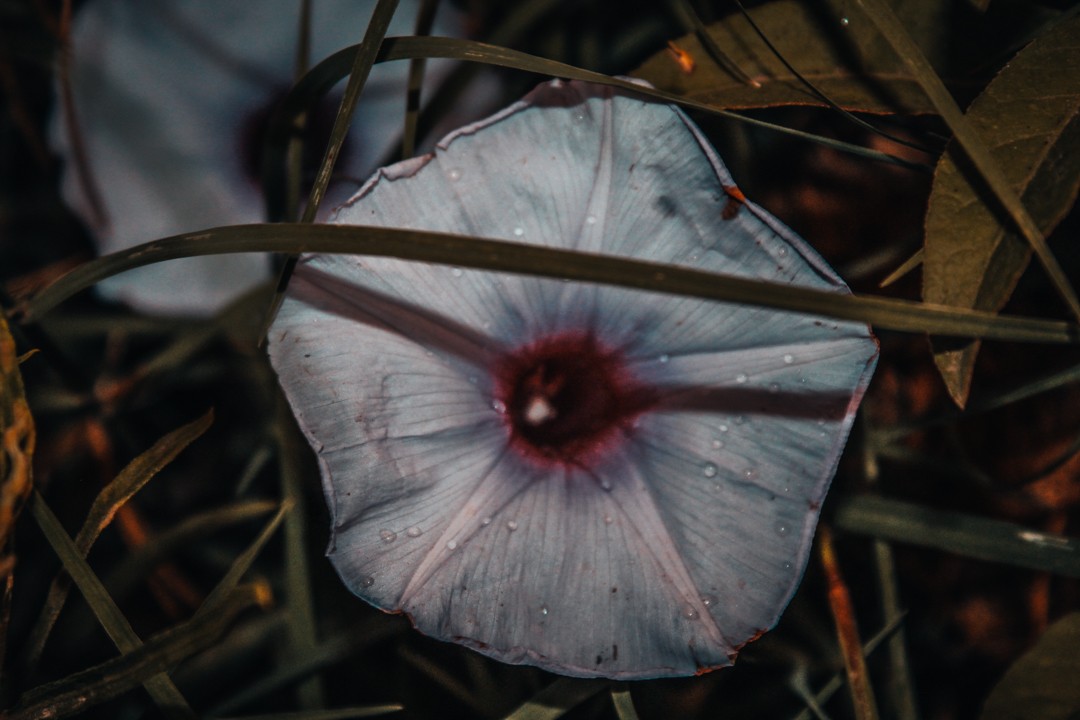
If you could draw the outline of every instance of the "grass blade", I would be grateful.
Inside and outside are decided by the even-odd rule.
[[[108,594],[100,580],[83,558],[73,542],[39,493],[35,492],[31,495],[30,511],[43,533],[103,627],[121,653],[131,653],[141,647],[142,643],[124,616]],[[193,719],[195,715],[180,692],[166,674],[162,672],[147,679],[142,683],[164,715],[171,719]]]
[[[1080,301],[1060,265],[1049,249],[1037,224],[1028,212],[997,161],[993,157],[985,143],[960,109],[940,78],[889,6],[884,0],[856,0],[864,9],[869,20],[874,24],[908,67],[953,133],[956,139],[1041,262],[1055,288],[1074,317],[1080,320]]]
[[[1038,570],[1047,571],[1068,577],[1080,577],[1080,540],[1033,530],[1008,522],[931,509],[910,503],[868,495],[843,498],[837,502],[833,519],[834,526],[845,531],[919,546],[936,548],[951,553]]]
[[[265,605],[270,593],[265,586],[252,584],[237,588],[221,605],[218,612],[197,617],[157,635],[133,651],[62,679],[28,691],[20,699],[19,705],[6,717],[12,720],[58,719],[77,714],[127,692],[217,642],[239,614],[253,605]]]
[[[395,257],[402,259],[613,285],[717,301],[734,302],[867,323],[881,329],[1023,342],[1080,343],[1080,327],[1072,323],[1014,317],[880,297],[848,295],[719,274],[613,256],[447,234],[394,228],[280,223],[230,226],[161,239],[87,262],[57,280],[22,308],[22,319],[31,322],[67,298],[105,278],[136,267],[181,257],[240,252],[323,252]]]
[[[210,410],[200,418],[162,437],[152,446],[129,463],[96,497],[79,532],[74,540],[74,545],[81,558],[85,558],[103,529],[109,525],[119,509],[182,451],[208,429],[213,421],[213,411]],[[27,642],[28,663],[32,668],[39,661],[50,633],[65,603],[70,587],[70,577],[61,572],[52,582],[42,610]]]

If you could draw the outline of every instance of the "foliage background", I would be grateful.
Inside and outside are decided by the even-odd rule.
[[[417,634],[404,619],[375,612],[343,590],[322,556],[328,522],[313,464],[286,411],[258,342],[267,295],[247,298],[212,320],[146,318],[83,293],[39,319],[19,321],[27,297],[94,255],[87,231],[58,197],[59,161],[47,147],[44,128],[55,107],[53,77],[63,43],[62,5],[48,0],[0,1],[0,282],[15,346],[1,344],[3,429],[22,428],[0,465],[7,506],[15,512],[31,478],[19,461],[33,459],[33,484],[41,494],[4,531],[3,673],[0,677],[0,708],[82,711],[92,717],[187,716],[183,708],[160,706],[175,690],[198,716],[249,716],[296,711],[299,717],[356,717],[400,705],[391,717],[634,717],[810,717],[806,697],[844,669],[826,577],[817,558],[779,628],[745,650],[736,667],[694,678],[617,685],[562,679],[531,668],[506,666]],[[1077,540],[1078,356],[1074,346],[986,342],[976,356],[970,345],[878,328],[882,360],[824,512],[864,640],[892,625],[894,639],[869,656],[869,675],[854,679],[873,689],[879,714],[885,718],[1068,717],[1077,710],[1075,645],[1080,594]],[[948,151],[964,177],[978,177],[947,139],[955,132],[881,36],[868,31],[856,3],[766,1],[749,10],[785,58],[828,95],[921,151],[862,128],[816,99],[765,52],[728,2],[623,3],[468,3],[475,38],[604,74],[639,74],[665,90],[785,126],[899,155],[919,168],[884,163],[693,109],[746,192],[808,239],[859,292],[974,306],[1076,323],[1046,273],[1018,250],[995,281],[967,242],[991,222],[990,236],[1019,244],[992,194],[973,180],[980,221],[942,203],[961,195],[937,162]],[[1065,96],[1064,120],[1036,146],[998,160],[1045,231],[1066,278],[1077,278],[1075,197],[1080,149],[1074,130],[1080,87],[1080,42],[1071,2],[907,0],[891,4],[961,106],[994,100],[989,83],[1023,48],[1065,26],[1059,54],[1026,69],[1002,100],[971,120],[982,133],[1007,140],[1028,137],[1034,109]],[[95,534],[103,526],[87,560],[138,638],[154,641],[122,662],[79,590],[72,591],[38,660],[33,659],[34,629],[61,565],[56,553]],[[694,35],[691,8],[719,39],[734,35],[752,49],[727,51],[760,89],[722,69]],[[497,75],[504,99],[515,99],[542,76],[506,69]],[[822,710],[830,717],[869,717],[841,691]],[[924,263],[884,289],[878,284],[922,249]],[[36,430],[36,450],[28,437],[16,380],[20,374]],[[670,39],[694,58],[696,70],[685,75],[665,45]],[[173,690],[152,687],[154,673],[169,668]],[[1054,169],[1041,186],[1035,156]],[[89,601],[100,613],[109,600],[91,593]],[[104,486],[121,499],[94,502]],[[1062,195],[1053,208],[1040,201],[1053,191]]]

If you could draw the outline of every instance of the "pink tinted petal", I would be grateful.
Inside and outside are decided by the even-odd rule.
[[[303,263],[271,340],[271,356],[305,432],[320,455],[326,489],[336,514],[333,560],[350,588],[382,608],[406,610],[424,633],[465,643],[503,661],[528,663],[566,674],[633,678],[688,674],[728,664],[738,648],[774,623],[802,575],[817,513],[876,358],[876,345],[863,325],[612,288],[371,258],[311,258]],[[805,244],[764,212],[748,204],[724,220],[731,179],[698,132],[679,111],[578,83],[549,83],[501,113],[449,136],[431,156],[381,170],[337,216],[340,222],[420,228],[606,252],[846,292],[844,285]],[[624,379],[647,388],[596,457],[561,464],[519,451],[495,394],[497,358],[561,335],[586,332],[625,363]],[[301,334],[310,347],[333,346],[374,377],[361,382],[280,353],[278,330]],[[352,431],[344,420],[325,428],[323,395],[331,392],[376,409],[372,427]],[[410,357],[433,379],[432,385],[401,380]],[[428,526],[405,550],[398,527],[411,522]],[[361,327],[346,345],[338,339],[344,321]],[[304,382],[327,383],[335,389],[303,390]],[[397,413],[381,411],[392,396]]]
[[[79,7],[72,33],[71,82],[80,129],[109,221],[108,226],[92,228],[102,255],[161,237],[214,226],[257,222],[265,217],[259,189],[245,171],[242,144],[246,124],[293,83],[300,2],[293,0],[263,0],[257,3],[234,3],[215,0],[90,0]],[[269,262],[264,255],[231,255],[179,260],[138,269],[100,283],[102,293],[147,311],[171,313],[208,313],[269,276]],[[407,63],[397,62],[375,66],[358,107],[353,138],[335,169],[339,177],[364,177],[398,139],[403,117]],[[314,0],[312,23],[312,62],[359,40],[375,4],[374,0]],[[61,184],[66,201],[88,222],[93,216],[84,189],[73,170],[68,132],[57,112],[50,133],[55,148],[68,159]],[[392,23],[391,34],[410,35],[419,2],[403,2]],[[448,6],[440,9],[436,33],[453,34],[462,21]],[[448,62],[428,62],[429,82],[447,74]]]

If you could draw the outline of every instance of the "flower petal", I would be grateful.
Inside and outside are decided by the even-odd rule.
[[[76,114],[89,163],[105,206],[107,224],[93,228],[100,253],[112,252],[160,237],[216,226],[260,221],[265,216],[259,189],[245,166],[244,135],[251,133],[250,123],[293,83],[299,4],[293,0],[265,0],[256,4],[193,0],[179,4],[168,0],[92,0],[79,9],[72,31],[71,81]],[[99,288],[107,296],[152,312],[210,312],[269,276],[269,263],[265,255],[235,255],[185,259],[141,268],[104,281]],[[363,139],[349,143],[335,171],[339,177],[364,177],[398,138],[404,112],[407,63],[395,62],[374,67],[353,122]],[[358,41],[376,3],[351,0],[317,0],[313,3],[312,54],[315,61]],[[58,112],[51,129],[53,144],[67,161],[61,186],[66,200],[93,227],[95,213],[73,166],[69,132]],[[404,3],[395,17],[390,34],[411,34],[417,3]],[[440,12],[438,32],[459,26],[460,16]],[[449,63],[436,61],[428,65],[429,80],[446,74]]]
[[[301,263],[270,338],[270,355],[303,430],[319,455],[335,521],[331,557],[348,586],[379,608],[407,611],[421,631],[468,645],[503,661],[530,663],[565,674],[625,679],[688,674],[728,664],[741,646],[774,624],[801,577],[820,506],[875,362],[877,347],[865,326],[761,309],[598,286],[373,258],[311,256]],[[429,156],[382,169],[338,215],[337,221],[464,233],[617,254],[846,292],[845,286],[808,246],[761,209],[743,201],[728,209],[732,182],[719,159],[682,112],[595,86],[553,81],[498,115],[452,134]],[[595,454],[569,459],[544,444],[531,456],[514,444],[514,423],[538,425],[559,414],[550,404],[512,418],[499,398],[499,357],[547,347],[521,382],[545,404],[563,381],[549,354],[575,347],[567,332],[594,337],[605,363],[625,363],[625,381],[646,388],[614,413],[617,430]],[[584,392],[602,415],[604,393]]]

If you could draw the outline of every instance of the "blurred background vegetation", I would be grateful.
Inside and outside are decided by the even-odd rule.
[[[13,343],[0,336],[0,417],[5,445],[0,470],[0,577],[7,583],[0,609],[0,705],[12,717],[328,717],[477,718],[675,718],[873,717],[843,686],[828,699],[811,699],[835,677],[871,689],[881,718],[1075,718],[1080,706],[1077,686],[1080,547],[1076,540],[1080,490],[1080,355],[1073,346],[987,342],[981,348],[880,329],[881,362],[822,516],[835,538],[836,564],[853,602],[853,616],[829,603],[838,578],[813,557],[802,587],[777,629],[745,649],[735,667],[697,677],[626,684],[564,679],[532,668],[507,666],[415,632],[404,618],[377,612],[345,591],[322,556],[329,523],[312,457],[298,434],[258,342],[270,290],[245,296],[212,318],[150,317],[84,292],[38,320],[19,321],[27,297],[96,254],[89,230],[60,197],[61,159],[50,149],[46,124],[59,107],[54,89],[65,41],[64,5],[54,0],[0,0],[0,289]],[[747,10],[785,58],[836,103],[889,134],[884,136],[823,103],[766,50],[729,0],[470,2],[461,3],[469,37],[601,73],[645,77],[661,89],[819,137],[808,140],[691,109],[747,195],[788,223],[824,255],[857,292],[948,302],[949,284],[973,289],[971,307],[1068,321],[1070,312],[1044,270],[1009,232],[991,250],[1012,260],[971,265],[964,214],[947,208],[945,155],[971,170],[949,140],[955,130],[920,90],[920,82],[851,2],[747,2]],[[1076,196],[1080,94],[1080,35],[1072,2],[1015,0],[898,0],[891,5],[962,108],[992,95],[992,82],[1010,61],[1023,70],[1018,86],[1037,89],[1022,107],[989,104],[979,126],[984,134],[1006,129],[995,150],[1025,136],[1039,110],[1065,96],[1062,120],[1033,148],[998,155],[1069,279],[1078,277]],[[539,74],[502,68],[479,75],[498,108],[545,78]],[[845,666],[835,628],[856,620],[863,642],[878,639],[865,672]],[[445,113],[468,117],[452,89],[443,91],[421,119],[422,132]],[[845,153],[829,137],[902,157],[897,165]],[[1011,226],[981,185],[976,198],[997,224]],[[1024,65],[1018,52],[1052,44],[1050,59]],[[465,88],[470,80],[463,65],[446,84]],[[933,204],[958,224],[935,226]],[[900,267],[914,268],[883,289],[878,286]],[[705,26],[725,55],[701,42]]]

